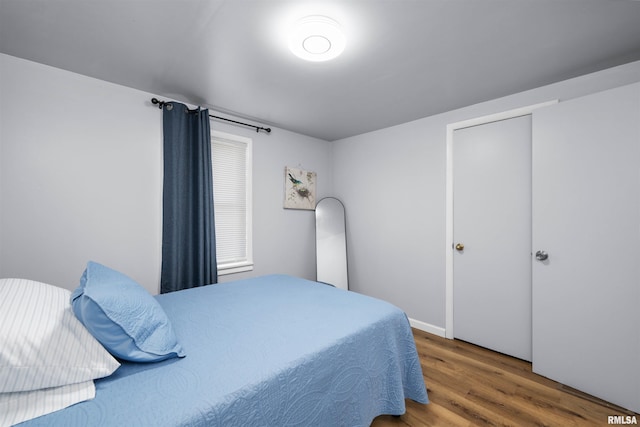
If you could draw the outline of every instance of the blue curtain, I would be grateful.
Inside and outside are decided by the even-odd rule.
[[[217,283],[217,274],[211,157],[210,126],[208,110],[190,110],[183,104],[172,102],[163,106],[164,160],[162,259],[161,282],[161,293],[165,293],[209,284]]]

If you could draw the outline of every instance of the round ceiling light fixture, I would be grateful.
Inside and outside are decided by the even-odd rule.
[[[301,19],[296,22],[292,28],[289,43],[290,50],[297,56],[305,60],[316,62],[325,61],[333,59],[340,55],[344,51],[346,44],[346,39],[338,23],[334,20],[328,17],[320,15],[312,15]]]

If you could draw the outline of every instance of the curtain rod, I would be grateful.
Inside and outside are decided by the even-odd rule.
[[[257,133],[261,130],[266,131],[264,132],[270,133],[272,128],[267,128],[254,125],[226,118],[213,115],[210,114],[209,117],[220,120],[226,121],[245,126],[255,128]],[[161,101],[156,98],[151,99],[152,104],[157,104],[160,109],[165,105],[169,104],[169,102]]]

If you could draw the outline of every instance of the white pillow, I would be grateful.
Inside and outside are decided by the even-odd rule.
[[[120,365],[85,328],[75,316],[71,308],[70,299],[71,292],[65,289],[25,279],[0,279],[0,393],[28,391],[79,383],[107,376],[114,372]]]
[[[44,415],[52,412],[60,410],[72,405],[95,397],[95,387],[93,381],[86,382],[51,388],[29,391],[10,393],[0,393],[0,427],[6,427]]]

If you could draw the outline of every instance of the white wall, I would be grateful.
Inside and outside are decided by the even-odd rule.
[[[43,65],[0,54],[0,238],[0,277],[26,277],[74,290],[88,260],[95,260],[128,274],[153,293],[158,293],[161,261],[162,112],[151,105],[150,100],[154,95]],[[221,281],[260,274],[279,272],[313,279],[315,275],[315,244],[313,211],[287,211],[282,208],[284,189],[284,166],[300,166],[318,172],[318,196],[327,195],[332,187],[331,145],[327,142],[274,128],[270,135],[231,125],[213,123],[214,127],[227,132],[248,136],[254,139],[254,272],[241,275],[224,276]]]
[[[353,290],[390,301],[405,310],[410,318],[417,320],[424,329],[443,334],[445,325],[445,254],[447,250],[445,240],[446,128],[447,124],[555,99],[564,100],[635,82],[640,81],[640,61],[611,69],[400,125],[333,142],[335,195],[343,201],[346,207],[350,286]]]
[[[3,208],[0,220],[0,277],[27,277],[71,289],[75,288],[88,260],[95,260],[117,268],[138,280],[150,289],[156,289],[159,271],[161,184],[161,137],[162,121],[158,111],[148,106],[149,94],[1,54],[0,59],[2,92],[0,190]]]

